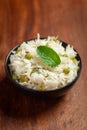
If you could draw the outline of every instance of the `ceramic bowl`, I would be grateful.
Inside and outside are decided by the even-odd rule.
[[[5,67],[6,73],[8,77],[14,85],[14,86],[18,88],[24,92],[30,95],[35,96],[45,97],[54,98],[62,96],[68,92],[74,85],[78,79],[80,75],[82,67],[82,62],[80,56],[76,50],[74,49],[77,53],[76,59],[79,60],[79,68],[80,68],[77,74],[77,77],[71,82],[65,86],[64,87],[52,90],[37,90],[29,88],[26,87],[21,85],[13,79],[9,68],[10,60],[10,55],[11,55],[13,51],[17,50],[17,48],[21,45],[19,44],[17,45],[10,51],[6,57],[5,63]],[[68,44],[67,43],[62,41],[62,45],[63,45],[65,49]]]

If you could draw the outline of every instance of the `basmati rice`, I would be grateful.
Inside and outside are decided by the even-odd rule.
[[[37,39],[21,43],[17,50],[13,51],[13,52],[10,57],[10,63],[9,65],[12,76],[14,80],[20,84],[26,86],[26,87],[38,90],[48,90],[55,89],[63,87],[69,83],[74,80],[77,75],[77,74],[79,67],[78,65],[79,63],[76,58],[77,53],[76,52],[73,48],[73,47],[69,45],[65,48],[62,46],[62,42],[61,42],[55,37],[48,36],[46,39],[40,39],[40,36],[38,35]],[[55,50],[58,55],[60,56],[61,62],[59,65],[53,68],[50,67],[43,63],[39,57],[36,52],[36,48],[41,45],[46,45]]]

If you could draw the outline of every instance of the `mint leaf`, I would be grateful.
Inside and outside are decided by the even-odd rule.
[[[61,63],[60,57],[58,55],[53,49],[47,46],[38,46],[36,51],[37,51],[38,56],[39,56],[46,65],[53,67],[55,67]]]

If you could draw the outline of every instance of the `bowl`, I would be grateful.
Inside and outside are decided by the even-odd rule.
[[[11,55],[13,51],[17,50],[17,48],[22,44],[19,44],[17,45],[10,51],[6,57],[5,62],[5,70],[8,77],[14,85],[14,87],[16,87],[24,92],[29,95],[33,96],[46,97],[51,98],[55,98],[65,95],[74,85],[78,79],[81,73],[82,65],[82,63],[79,53],[74,49],[77,53],[76,59],[79,60],[79,70],[78,70],[76,78],[71,82],[64,86],[65,87],[49,90],[37,90],[29,88],[28,88],[25,86],[23,86],[17,82],[12,78],[11,73],[9,68],[10,60],[10,55]],[[63,41],[62,40],[62,44],[64,48],[67,48],[65,47],[69,44],[67,43]],[[30,39],[33,40],[35,39]]]

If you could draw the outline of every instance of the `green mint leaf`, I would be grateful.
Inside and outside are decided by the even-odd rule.
[[[58,55],[53,49],[47,46],[38,46],[36,51],[37,51],[38,56],[39,56],[46,65],[53,67],[55,67],[61,63],[60,57]]]

